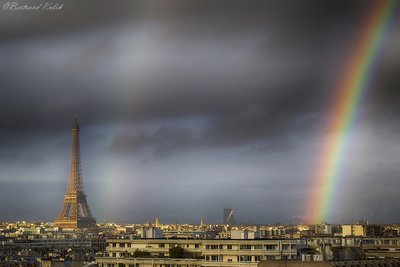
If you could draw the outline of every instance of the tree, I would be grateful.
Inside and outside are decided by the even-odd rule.
[[[151,257],[151,253],[148,251],[136,249],[133,254],[133,257],[138,258],[147,258]]]
[[[184,249],[179,246],[175,246],[175,247],[169,249],[169,257],[172,258],[184,258],[184,253],[185,253]]]

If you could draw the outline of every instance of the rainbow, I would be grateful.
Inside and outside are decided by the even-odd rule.
[[[372,86],[373,75],[376,71],[379,55],[386,36],[389,30],[395,7],[396,0],[378,0],[373,2],[372,7],[366,15],[365,20],[355,41],[352,47],[341,78],[338,84],[334,89],[335,93],[333,104],[329,113],[327,124],[325,129],[329,133],[330,137],[323,140],[321,145],[322,151],[318,158],[312,181],[313,192],[308,200],[307,207],[307,212],[309,219],[308,223],[319,223],[327,221],[332,209],[336,188],[340,179],[341,167],[349,140],[352,127],[359,111],[363,100]]]

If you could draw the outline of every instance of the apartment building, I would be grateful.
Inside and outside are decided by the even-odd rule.
[[[179,239],[107,239],[108,246],[104,257],[98,257],[97,260],[99,267],[137,267],[148,266],[157,267],[188,266],[236,266],[243,265],[251,267],[255,267],[259,261],[264,260],[287,259],[297,259],[297,247],[301,245],[299,239],[295,240],[213,240]],[[183,249],[185,257],[184,259],[172,259],[169,257],[170,248],[179,247]],[[133,257],[136,250],[147,253],[150,258],[143,258]]]
[[[380,225],[372,225],[366,224],[360,225],[355,224],[351,225],[342,225],[342,235],[343,237],[350,236],[354,236],[373,237],[381,237],[383,234],[383,227]]]
[[[255,267],[257,263],[263,260],[277,260],[282,259],[301,260],[304,253],[313,248],[318,255],[324,259],[323,254],[327,247],[336,248],[344,247],[355,248],[362,248],[367,258],[400,258],[400,238],[344,237],[337,236],[335,237],[319,237],[303,239],[216,239],[107,239],[107,244],[106,253],[102,256],[97,258],[98,267],[169,267],[222,266],[244,266]],[[184,253],[183,258],[171,258],[169,254],[171,249],[177,247],[181,247]],[[134,255],[136,251],[140,251],[139,255]],[[303,248],[307,251],[302,252]]]

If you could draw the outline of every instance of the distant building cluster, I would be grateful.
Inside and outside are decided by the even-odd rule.
[[[199,225],[185,224],[163,224],[157,217],[154,223],[136,224],[117,224],[111,223],[99,224],[93,229],[65,229],[58,227],[53,223],[42,223],[20,222],[0,223],[0,266],[42,266],[46,267],[96,265],[100,267],[130,267],[153,266],[161,267],[184,266],[255,266],[264,261],[317,262],[332,261],[362,261],[400,258],[400,225],[381,225],[358,222],[353,224],[337,225],[324,224],[316,225],[241,225],[207,224],[203,221]],[[379,266],[386,266],[381,262]]]

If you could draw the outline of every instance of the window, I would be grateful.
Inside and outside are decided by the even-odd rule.
[[[227,249],[230,250],[232,250],[232,245],[227,245]]]
[[[131,243],[129,243],[128,242],[127,247],[131,247]]]
[[[254,249],[257,250],[262,250],[263,246],[262,248],[262,245],[254,245]]]
[[[226,261],[231,262],[232,262],[232,259],[229,259]]]
[[[243,261],[247,262],[251,262],[251,256],[240,256],[240,261],[243,262]]]
[[[200,248],[200,244],[195,244],[195,248]]]
[[[120,247],[125,247],[125,243],[120,243]]]
[[[240,249],[243,250],[251,250],[251,245],[240,245]]]
[[[256,261],[257,262],[262,260],[262,256],[254,256],[254,261]]]
[[[215,250],[219,248],[219,246],[217,245],[206,245],[206,249],[214,249]]]
[[[276,245],[265,245],[265,249],[271,251],[276,250]]]
[[[159,248],[164,248],[165,246],[165,244],[161,243],[159,244]]]
[[[112,243],[112,247],[116,247],[116,243]]]
[[[218,260],[218,255],[212,255],[211,257],[211,261],[218,261],[219,259]]]
[[[282,250],[289,250],[290,249],[290,245],[288,244],[283,244],[282,246]]]
[[[112,257],[116,257],[116,253],[114,251],[112,254]]]

